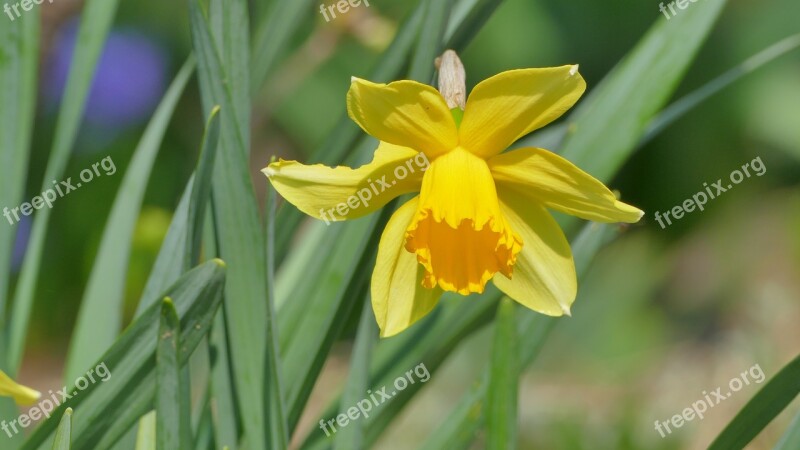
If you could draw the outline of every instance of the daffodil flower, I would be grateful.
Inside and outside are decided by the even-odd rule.
[[[440,90],[408,79],[383,85],[354,78],[347,96],[348,114],[365,132],[381,141],[371,162],[356,169],[303,164],[280,160],[263,170],[279,193],[303,212],[317,218],[353,219],[377,210],[399,195],[420,192],[395,211],[382,234],[371,284],[373,309],[384,338],[401,332],[432,310],[445,290],[465,295],[482,292],[490,279],[505,294],[530,309],[552,316],[568,315],[577,292],[576,272],[569,244],[548,209],[599,222],[637,222],[644,212],[620,201],[602,183],[557,154],[538,148],[522,148],[503,153],[518,139],[552,122],[573,106],[586,88],[577,66],[512,70],[492,77],[478,84],[465,101],[463,67],[454,52],[446,52],[440,70]],[[410,173],[410,161],[421,153],[431,162],[427,170]],[[375,189],[375,180],[381,180],[386,190]]]
[[[40,393],[32,389],[17,383],[13,380],[4,372],[0,370],[0,396],[8,397],[12,397],[17,404],[25,406],[34,404],[40,397]]]

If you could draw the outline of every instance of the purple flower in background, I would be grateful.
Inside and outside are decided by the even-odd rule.
[[[31,217],[23,216],[16,226],[16,234],[12,257],[12,271],[17,272],[21,266],[28,244],[30,236],[32,222]]]
[[[110,32],[99,61],[87,103],[85,116],[88,126],[106,131],[116,131],[138,123],[150,116],[166,89],[168,55],[157,42],[140,32],[129,29],[117,29]],[[63,29],[55,39],[46,67],[43,88],[44,96],[49,107],[53,108],[60,102],[67,80],[77,38],[78,22],[72,22]]]

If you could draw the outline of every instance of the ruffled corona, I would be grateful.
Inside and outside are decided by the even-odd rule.
[[[405,249],[416,254],[418,262],[426,269],[422,285],[429,289],[438,286],[447,291],[457,292],[463,295],[483,292],[486,284],[497,272],[511,279],[516,256],[524,243],[508,224],[501,211],[494,182],[486,162],[465,150],[458,148],[434,160],[424,177],[418,210],[406,232]]]

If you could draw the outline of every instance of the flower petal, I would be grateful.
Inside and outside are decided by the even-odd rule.
[[[406,148],[385,143],[381,143],[375,153],[373,161],[356,169],[341,166],[333,168],[322,165],[304,165],[295,161],[280,161],[269,165],[263,171],[280,194],[304,213],[327,222],[358,218],[381,208],[394,198],[400,195],[419,190],[424,172],[430,164],[425,154]]]
[[[7,374],[0,370],[0,396],[12,397],[17,404],[25,406],[32,405],[39,399],[41,394],[39,392],[17,383],[10,378]]]
[[[485,285],[497,271],[510,275],[516,256],[523,243],[508,225],[500,209],[494,183],[486,161],[460,148],[456,149],[434,160],[423,179],[419,208],[406,234],[406,250],[416,253],[418,261],[426,268],[424,286],[431,288],[437,285],[446,290],[466,295],[473,292],[483,292]]]
[[[373,309],[383,337],[389,337],[401,332],[431,311],[436,305],[443,292],[440,288],[429,289],[422,286],[423,268],[418,264],[415,255],[404,249],[405,232],[418,207],[419,197],[415,197],[397,210],[392,216],[383,232],[378,249],[376,264],[372,277],[371,293]]]
[[[362,79],[354,78],[347,96],[348,114],[365,132],[382,141],[424,152],[431,158],[450,150],[458,144],[458,133],[454,119],[444,99],[433,87],[409,80],[396,81],[389,84],[377,84]]]
[[[488,162],[497,185],[512,188],[537,201],[546,207],[585,219],[599,222],[610,223],[620,222],[635,223],[645,214],[640,210],[617,200],[613,193],[603,184],[565,159],[547,150],[536,148],[522,148],[493,157]]]
[[[461,145],[473,153],[485,158],[498,154],[503,151],[520,138],[546,125],[559,117],[576,103],[585,90],[586,85],[575,65],[547,68],[513,70],[501,73],[478,84],[469,96],[459,133]]]
[[[493,277],[494,284],[504,293],[521,304],[535,311],[552,316],[568,315],[577,293],[577,283],[575,267],[570,247],[561,229],[544,207],[530,201],[524,196],[512,190],[498,187],[498,192],[503,213],[511,226],[522,238],[524,245],[516,260],[511,279],[499,273]]]

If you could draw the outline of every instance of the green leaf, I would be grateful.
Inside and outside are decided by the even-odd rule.
[[[25,187],[29,160],[31,135],[35,110],[39,54],[40,18],[38,9],[0,27],[0,87],[0,120],[3,125],[3,131],[0,135],[0,166],[4,168],[4,176],[0,178],[0,205],[12,209],[21,203]],[[10,284],[10,267],[17,226],[0,226],[0,330],[6,334],[5,321],[6,301]],[[0,342],[1,366],[6,367],[5,342]],[[10,215],[3,218],[11,223]],[[16,375],[9,370],[11,376]]]
[[[466,48],[469,44],[493,15],[497,8],[502,4],[504,0],[461,0],[454,5],[452,17],[445,35],[446,44],[445,47],[460,51]]]
[[[495,332],[490,365],[487,399],[487,440],[486,445],[488,450],[513,450],[517,448],[517,408],[520,370],[518,356],[515,305],[513,301],[504,297],[500,302],[495,323]]]
[[[707,0],[668,21],[660,19],[637,45],[583,101],[569,120],[572,133],[568,135],[561,155],[603,182],[609,180],[628,158],[645,132],[648,123],[668,101],[707,36],[727,0]]]
[[[724,429],[721,433],[709,446],[709,450],[737,449],[744,448],[782,411],[794,400],[800,392],[800,355],[782,369],[765,385],[756,394]]]
[[[67,408],[61,418],[54,440],[52,447],[52,450],[69,450],[71,446],[72,415],[73,411],[71,408]]]
[[[181,398],[183,393],[181,371],[178,353],[178,344],[180,340],[180,320],[171,298],[167,297],[163,299],[157,338],[156,363],[156,382],[157,386],[156,405],[156,426],[158,447],[164,449],[187,450],[189,442],[185,440],[186,435],[190,432],[189,411],[182,408],[187,405],[185,399]]]
[[[312,298],[305,299],[307,312],[296,332],[303,338],[293,339],[284,359],[284,371],[286,382],[289,429],[294,429],[309,397],[329,352],[344,326],[346,320],[351,314],[355,301],[364,297],[374,262],[374,254],[383,229],[393,211],[391,203],[377,216],[350,224],[341,240],[336,243],[332,259],[328,263],[329,271],[333,271],[345,274],[343,278],[321,278],[316,281],[318,290]],[[331,286],[328,290],[323,286]]]
[[[85,4],[77,38],[80,45],[76,45],[72,59],[56,128],[53,146],[43,180],[43,192],[52,187],[52,180],[61,180],[79,129],[93,75],[116,10],[119,0],[90,0]],[[33,224],[12,308],[12,319],[10,323],[9,354],[8,359],[10,372],[15,374],[21,361],[43,254],[51,209],[45,208],[38,211]]]
[[[104,381],[98,380],[82,390],[74,386],[66,392],[72,396],[59,406],[53,414],[57,417],[70,407],[79,411],[81,420],[75,424],[74,435],[75,448],[105,448],[114,443],[130,429],[142,415],[153,409],[156,390],[156,337],[158,332],[161,304],[155,301],[138,319],[133,322],[105,354],[99,359],[95,370],[105,367],[108,374]],[[203,337],[208,334],[211,323],[222,301],[222,295],[225,282],[225,266],[222,261],[214,260],[193,269],[163,294],[173,299],[184,331],[179,349],[179,362],[184,365]],[[57,426],[55,419],[51,418],[40,425],[23,446],[24,450],[45,449]]]
[[[149,276],[136,311],[135,317],[138,317],[154,303],[159,301],[159,295],[180,277],[183,271],[189,224],[188,219],[188,214],[194,182],[194,175],[187,184],[176,209],[158,255]]]
[[[133,236],[143,199],[153,166],[171,117],[194,69],[194,61],[190,59],[185,63],[166,93],[148,126],[136,150],[119,189],[106,226],[81,305],[68,355],[65,374],[67,382],[77,379],[107,348],[109,342],[113,342],[121,329],[125,283]]]
[[[427,0],[423,2],[426,8],[424,21],[420,30],[415,51],[411,61],[409,72],[409,79],[427,83],[432,81],[434,70],[434,61],[442,52],[444,43],[443,39],[450,14],[452,0]]]
[[[207,21],[197,0],[191,0],[189,4],[193,44],[198,60],[201,93],[206,114],[217,104],[222,107],[221,128],[221,145],[214,173],[213,204],[219,251],[231,268],[226,290],[225,312],[236,390],[247,443],[254,448],[268,448],[262,419],[266,416],[263,408],[264,394],[263,390],[266,344],[265,317],[270,327],[269,312],[265,301],[267,284],[266,273],[265,241],[250,177],[248,155],[249,129],[241,127],[246,121],[236,117],[235,94],[231,92],[231,86],[243,82],[246,87],[248,81],[231,78],[232,74],[242,74],[241,70],[223,66],[224,60],[216,46]],[[226,28],[225,33],[234,32]],[[270,437],[276,434],[270,430]]]
[[[355,342],[352,353],[348,377],[343,395],[339,413],[348,415],[348,410],[354,408],[367,394],[369,386],[369,369],[373,347],[378,340],[379,332],[371,306],[370,298],[368,295],[361,314]],[[364,443],[365,422],[360,418],[351,422],[348,427],[340,428],[335,436],[334,450],[348,450],[365,448]]]
[[[265,390],[266,396],[265,409],[268,413],[266,425],[271,432],[272,449],[286,449],[289,445],[290,436],[286,413],[283,378],[281,362],[274,289],[275,283],[275,220],[277,204],[277,192],[270,185],[267,192],[266,219],[267,255],[267,285],[268,317],[269,323],[267,327],[267,351],[265,357],[265,373],[269,375],[265,379],[266,383]]]
[[[206,217],[207,206],[211,195],[212,178],[219,141],[220,126],[219,115],[220,108],[216,106],[211,111],[210,116],[207,122],[202,142],[200,157],[194,178],[197,182],[193,183],[191,201],[189,205],[186,244],[186,256],[184,262],[184,270],[187,270],[200,262],[201,243],[203,235],[204,221]]]

